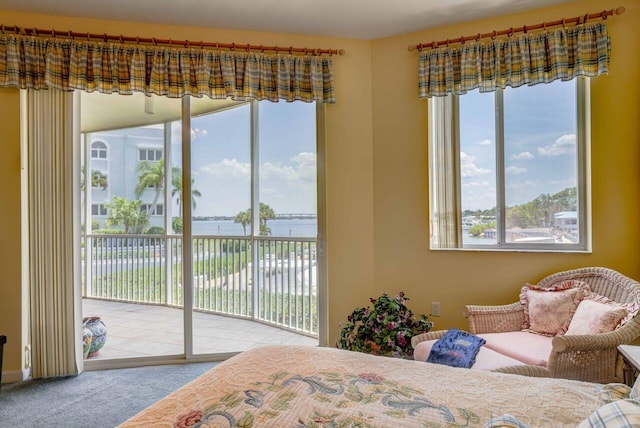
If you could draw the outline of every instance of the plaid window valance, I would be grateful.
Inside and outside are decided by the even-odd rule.
[[[42,89],[53,88],[65,91],[80,90],[91,92],[130,94],[140,92],[178,98],[186,95],[207,96],[214,99],[295,101],[335,103],[332,57],[307,55],[271,54],[256,52],[222,51],[194,48],[179,48],[39,37],[3,33],[0,37],[0,87],[16,87],[22,89]]]
[[[489,43],[477,42],[469,42],[453,47],[445,47],[425,51],[420,54],[418,75],[419,87],[419,98],[423,98],[453,94],[459,95],[478,88],[482,92],[494,91],[498,88],[515,87],[545,83],[560,79],[569,80],[579,76],[595,77],[601,74],[607,74],[610,57],[610,40],[604,20],[600,22],[580,25],[535,33],[527,33],[502,39],[493,40]]]

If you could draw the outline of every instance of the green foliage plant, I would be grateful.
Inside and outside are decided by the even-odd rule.
[[[413,354],[413,348],[411,344],[411,338],[416,335],[430,331],[434,323],[425,315],[415,317],[412,311],[405,304],[408,299],[402,291],[394,297],[384,294],[376,299],[370,298],[373,308],[368,306],[357,308],[347,317],[347,322],[342,326],[339,338],[336,344],[337,348],[394,357],[411,358]]]

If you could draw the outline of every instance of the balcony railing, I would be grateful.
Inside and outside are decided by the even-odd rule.
[[[317,273],[316,242],[315,238],[292,238],[209,236],[197,236],[192,239],[193,279],[193,310],[253,319],[314,336],[318,334],[317,311]],[[83,296],[118,301],[183,307],[183,301],[182,236],[92,234],[85,237]]]

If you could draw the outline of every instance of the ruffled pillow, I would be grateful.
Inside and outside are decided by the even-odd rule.
[[[627,314],[627,310],[617,305],[602,303],[591,300],[584,299],[579,304],[572,318],[566,333],[568,335],[586,335],[603,333],[613,331],[620,322]]]
[[[606,297],[590,291],[585,294],[584,300],[591,300],[596,302],[608,304],[617,305],[625,309],[627,313],[616,327],[616,329],[620,327],[633,318],[640,312],[640,304],[637,298],[631,302],[622,304],[614,301]]]
[[[565,333],[576,309],[585,296],[586,292],[590,291],[589,286],[585,282],[573,280],[567,280],[548,288],[528,284],[522,287],[520,295],[520,301],[524,307],[524,322],[521,330],[548,336],[553,336]]]

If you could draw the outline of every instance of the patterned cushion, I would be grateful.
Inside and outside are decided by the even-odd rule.
[[[603,386],[599,394],[600,399],[606,403],[618,400],[630,398],[639,398],[631,396],[632,388],[625,384],[619,383],[611,383],[603,385]]]
[[[589,285],[581,281],[567,280],[549,288],[545,288],[534,285],[528,284],[521,288],[520,300],[524,307],[524,315],[523,330],[549,336],[564,334],[578,305],[589,290]]]
[[[618,400],[607,404],[599,408],[595,411],[585,420],[578,425],[578,428],[631,428],[640,426],[640,402],[630,399]]]
[[[628,303],[622,303],[616,302],[604,296],[598,294],[590,291],[585,294],[584,300],[590,300],[595,301],[601,303],[612,304],[616,304],[624,308],[627,312],[625,316],[621,321],[616,327],[616,329],[620,327],[637,315],[640,310],[640,303],[637,299],[633,299],[633,301]]]
[[[528,426],[515,417],[509,414],[505,414],[500,416],[492,418],[483,425],[483,428],[528,428]]]
[[[640,400],[640,377],[637,377],[629,393],[629,398]]]
[[[627,313],[626,309],[616,305],[598,302],[590,300],[582,300],[578,306],[567,330],[566,335],[585,335],[596,334],[613,331]]]

